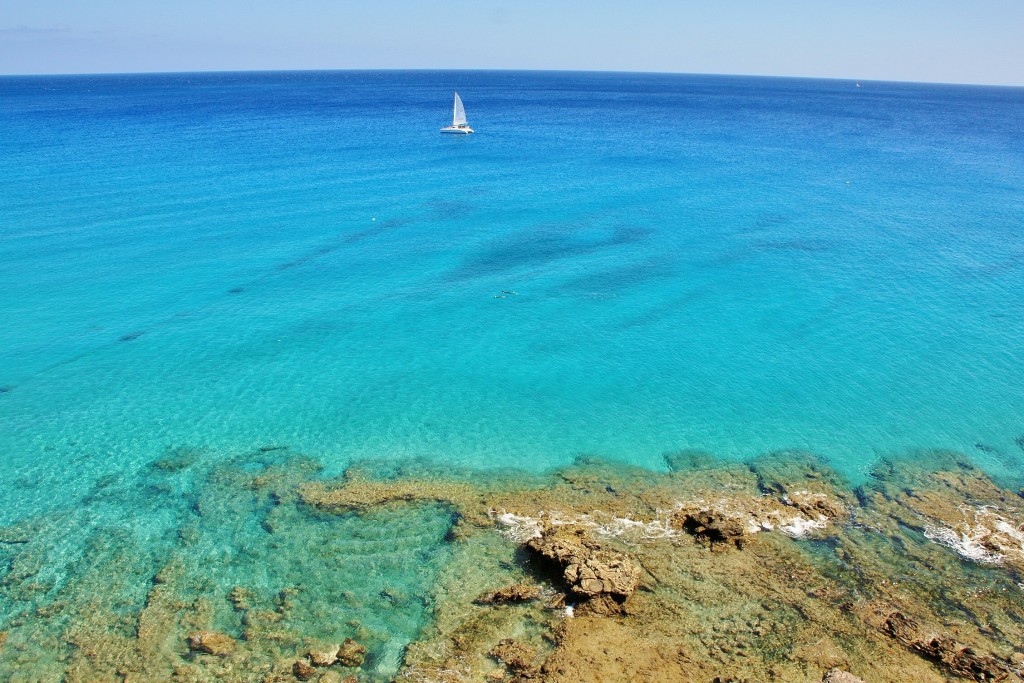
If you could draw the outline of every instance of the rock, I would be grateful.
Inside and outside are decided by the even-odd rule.
[[[474,603],[480,605],[497,605],[527,602],[539,598],[541,594],[541,590],[539,586],[524,584],[514,584],[489,593],[484,594],[474,600]]]
[[[292,669],[294,676],[301,681],[307,681],[312,679],[317,672],[316,668],[310,664],[306,659],[299,659],[294,662]]]
[[[512,672],[519,675],[535,672],[536,668],[533,663],[537,655],[534,649],[513,639],[504,639],[497,644],[488,654],[503,664]]]
[[[834,668],[827,672],[823,678],[821,683],[865,683],[862,679],[838,668]]]
[[[318,683],[358,683],[358,678],[354,675],[347,676],[343,679],[341,675],[335,671],[326,671],[317,679]]]
[[[992,680],[996,681],[1003,680],[1009,676],[1010,670],[1008,666],[992,656],[979,654],[971,648],[958,643],[952,638],[944,635],[921,637],[919,629],[916,623],[899,612],[892,612],[880,629],[885,633],[912,651],[938,664],[956,676],[982,681]]]
[[[4,644],[8,637],[9,633],[6,631],[0,631],[0,652],[2,652]]]
[[[362,665],[365,660],[366,647],[347,637],[337,652],[337,660],[342,666],[351,667],[357,667]]]
[[[328,667],[338,661],[338,652],[341,646],[335,645],[330,645],[319,648],[313,648],[309,650],[308,657],[311,663],[317,667]]]
[[[589,539],[585,528],[573,525],[554,525],[546,524],[540,536],[528,541],[527,547],[557,565],[562,570],[562,578],[576,596],[591,603],[590,608],[597,613],[613,613],[620,610],[622,606],[639,584],[640,570],[628,556],[604,548],[600,544]]]
[[[840,503],[823,494],[806,491],[792,491],[785,496],[784,501],[801,512],[810,519],[824,518],[829,519],[835,519],[847,515],[846,511]]]
[[[675,513],[672,521],[673,525],[696,537],[707,541],[713,546],[720,543],[733,544],[741,549],[749,539],[750,531],[746,520],[740,517],[728,514],[721,511],[709,508],[696,506],[689,506],[681,509]]]
[[[187,639],[188,645],[190,650],[217,656],[227,656],[234,650],[236,643],[232,638],[222,633],[213,631],[201,631],[189,635]]]
[[[251,608],[251,603],[255,596],[251,590],[236,585],[229,594],[228,599],[232,604],[233,608],[237,611],[244,611]]]

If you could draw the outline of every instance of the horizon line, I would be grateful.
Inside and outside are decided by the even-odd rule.
[[[955,82],[943,81],[921,81],[835,76],[813,76],[703,72],[630,70],[622,69],[556,69],[480,68],[404,68],[400,67],[380,68],[365,68],[234,69],[212,69],[181,71],[173,70],[37,73],[1,73],[0,78],[23,78],[109,76],[134,76],[157,75],[291,73],[358,72],[495,72],[624,74],[680,76],[702,76],[748,78],[766,78],[800,80],[845,81],[880,83],[962,86],[1024,89],[1024,84]]]

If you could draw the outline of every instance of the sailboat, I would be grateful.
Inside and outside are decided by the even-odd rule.
[[[469,134],[475,132],[468,126],[463,103],[457,91],[456,90],[454,95],[453,118],[452,125],[441,129],[441,133],[454,134]]]

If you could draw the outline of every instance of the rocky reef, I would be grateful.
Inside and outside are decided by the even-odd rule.
[[[661,473],[588,458],[548,475],[438,472],[426,464],[383,475],[360,463],[337,479],[324,479],[316,462],[274,447],[198,470],[205,459],[180,450],[160,456],[145,476],[149,502],[178,512],[174,535],[155,551],[118,528],[97,528],[64,581],[54,578],[45,539],[46,519],[0,529],[0,547],[5,559],[0,591],[8,606],[0,623],[0,679],[15,681],[281,681],[450,683],[484,681],[563,683],[705,681],[1020,681],[1024,666],[1024,498],[993,481],[958,454],[934,453],[881,462],[860,485],[851,486],[806,452],[776,453],[743,463],[721,462],[700,453],[670,454]]]

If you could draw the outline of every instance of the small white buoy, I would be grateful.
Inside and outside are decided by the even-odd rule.
[[[568,618],[572,618],[574,615],[574,606],[572,605],[566,605],[565,610],[565,616]]]
[[[375,221],[376,221],[376,217],[374,217],[370,220]]]

